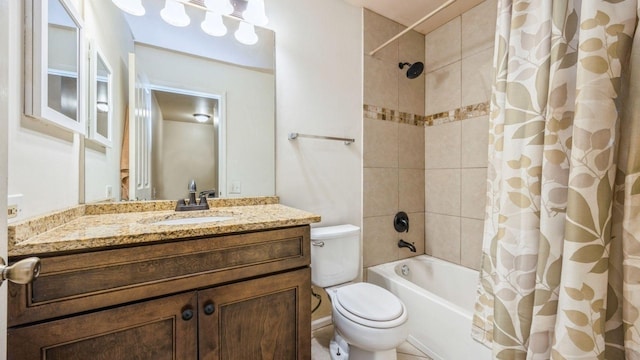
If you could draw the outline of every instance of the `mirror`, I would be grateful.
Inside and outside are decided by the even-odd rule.
[[[181,29],[164,23],[159,14],[164,4],[163,0],[145,0],[146,15],[137,17],[122,13],[111,1],[97,0],[83,0],[86,27],[96,45],[104,51],[105,64],[112,65],[112,112],[111,148],[85,142],[84,165],[84,202],[126,199],[128,193],[130,199],[162,199],[175,200],[186,195],[188,182],[183,179],[170,184],[157,176],[161,173],[172,172],[188,179],[195,178],[199,191],[212,190],[219,197],[272,196],[275,192],[275,34],[268,29],[256,28],[259,39],[258,45],[249,46],[238,43],[233,36],[239,21],[228,17],[223,20],[229,31],[224,37],[213,37],[201,31],[200,24],[205,18],[205,12],[195,7],[186,7],[192,24]],[[154,115],[151,104],[156,91],[178,92],[183,95],[199,94],[217,101],[215,112],[219,122],[217,128],[213,125],[193,125],[209,137],[208,146],[190,147],[195,135],[170,138],[197,164],[181,167],[154,160],[154,155],[165,151],[163,143],[151,135],[158,131],[151,120]],[[208,174],[217,172],[217,181],[197,180],[202,168],[209,168]],[[136,161],[146,162],[145,170],[136,168]],[[135,106],[136,100],[149,101],[148,105]],[[128,179],[127,189],[121,188],[121,179]],[[128,86],[129,80],[139,80],[135,87]],[[191,118],[197,112],[194,108],[187,113]],[[137,131],[141,133],[147,137],[138,137]],[[162,110],[163,117],[169,110]],[[133,62],[128,56],[133,53]]]
[[[85,61],[84,50],[83,26],[75,7],[66,0],[30,0],[25,3],[26,29],[31,35],[31,41],[25,41],[25,58],[31,61],[25,61],[25,114],[52,123],[58,126],[75,132],[84,133],[84,121],[83,110],[84,106],[83,91]]]
[[[100,50],[95,43],[91,45],[90,68],[90,94],[89,106],[90,110],[89,117],[89,137],[94,141],[108,147],[112,147],[111,134],[111,124],[113,111],[111,111],[112,97],[112,72],[111,67]]]
[[[217,197],[219,164],[217,153],[219,138],[219,112],[221,97],[213,94],[209,94],[190,92],[178,89],[160,88],[152,88],[151,92],[153,121],[151,142],[159,145],[154,147],[151,155],[152,163],[152,197],[156,199],[178,199],[185,196],[185,185],[192,179],[197,183],[198,199],[201,194],[210,198]]]

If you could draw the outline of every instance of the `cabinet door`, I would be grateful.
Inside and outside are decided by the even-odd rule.
[[[183,294],[172,296],[64,319],[8,330],[8,359],[22,360],[43,359],[51,360],[122,359],[197,359],[197,296],[195,291]]]
[[[230,359],[275,359],[279,360],[294,359],[310,359],[311,320],[310,315],[310,268],[299,270],[200,291],[198,295],[199,319],[199,358],[204,360],[213,359],[225,360]]]

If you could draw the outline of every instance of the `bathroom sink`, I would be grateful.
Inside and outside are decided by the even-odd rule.
[[[191,217],[172,219],[166,219],[157,221],[150,224],[157,225],[191,225],[207,223],[212,222],[217,222],[229,220],[234,217],[228,216],[203,216],[199,217]]]

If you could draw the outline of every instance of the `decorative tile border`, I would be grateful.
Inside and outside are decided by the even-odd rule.
[[[410,113],[402,112],[381,107],[372,105],[363,104],[364,117],[368,119],[388,121],[412,125],[419,126],[424,126],[425,116]]]
[[[446,112],[438,113],[426,116],[425,117],[425,126],[441,125],[447,123],[455,121],[459,121],[476,117],[489,115],[489,102],[485,102],[471,105]]]
[[[467,106],[445,112],[437,113],[425,116],[397,111],[377,106],[365,104],[363,106],[364,118],[369,119],[395,122],[400,123],[418,126],[431,126],[440,125],[455,121],[459,121],[476,117],[489,115],[489,101]]]

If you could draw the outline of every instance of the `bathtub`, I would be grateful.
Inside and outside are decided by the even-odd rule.
[[[385,288],[398,296],[406,306],[408,311],[409,335],[408,342],[435,360],[476,360],[491,359],[491,350],[471,338],[471,323],[478,277],[478,272],[464,267],[425,255],[422,255],[408,259],[384,264],[368,268],[367,281]],[[407,274],[403,275],[403,267]]]

